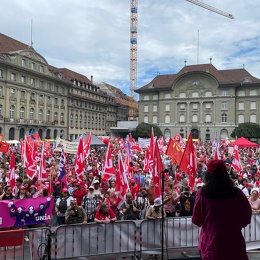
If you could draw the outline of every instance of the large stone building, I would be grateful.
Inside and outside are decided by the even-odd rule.
[[[260,79],[254,77],[245,69],[240,69],[218,70],[211,64],[202,64],[200,65],[184,66],[177,74],[165,75],[158,75],[148,84],[135,91],[140,94],[139,101],[139,123],[144,122],[158,125],[166,137],[171,137],[176,134],[180,134],[184,137],[188,137],[191,130],[194,139],[199,137],[203,140],[213,140],[216,132],[221,140],[228,138],[236,126],[240,123],[251,122],[260,124]]]
[[[41,138],[49,138],[54,139],[59,136],[59,137],[72,140],[82,133],[91,132],[97,135],[110,135],[110,127],[116,127],[118,110],[119,104],[115,102],[115,97],[101,90],[93,83],[93,79],[90,80],[85,76],[65,68],[57,68],[49,65],[45,58],[35,51],[35,49],[27,45],[0,33],[0,131],[4,136],[5,139],[18,139],[22,138],[31,131],[38,131]]]

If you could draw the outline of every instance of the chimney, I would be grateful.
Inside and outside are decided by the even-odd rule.
[[[93,84],[93,75],[91,75],[91,81]]]

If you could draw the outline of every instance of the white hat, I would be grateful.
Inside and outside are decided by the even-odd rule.
[[[95,185],[95,183],[99,183],[99,180],[95,180],[94,183]]]
[[[201,187],[205,184],[201,182],[202,183],[198,183],[197,182],[196,187]]]
[[[259,188],[252,188],[251,190],[251,194],[255,191],[257,191],[258,195],[259,193]]]
[[[162,204],[162,199],[161,198],[157,198],[155,199],[154,200],[154,206],[161,206]]]

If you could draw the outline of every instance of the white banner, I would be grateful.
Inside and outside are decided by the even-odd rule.
[[[57,136],[56,142],[56,146],[55,150],[57,151],[61,151],[62,147],[63,148],[65,153],[73,154],[77,154],[78,144],[78,142],[72,142],[64,140],[58,137]]]
[[[150,144],[150,138],[146,139],[148,138],[140,138],[139,136],[138,140],[138,144],[139,144],[141,148],[147,148]]]

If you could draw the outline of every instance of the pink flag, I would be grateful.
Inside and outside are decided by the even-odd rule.
[[[84,158],[86,158],[89,154],[90,151],[91,139],[92,138],[91,131],[85,140],[83,147],[84,154]]]
[[[153,128],[152,128],[150,140],[149,151],[150,151],[149,156],[149,169],[152,174],[153,178],[154,176],[154,152],[155,146],[154,135]]]
[[[113,163],[111,154],[111,150],[110,145],[108,145],[107,150],[105,161],[105,162],[102,175],[102,179],[105,181],[109,181],[111,179],[115,176],[114,171]]]
[[[43,141],[42,146],[41,157],[40,162],[40,166],[38,180],[40,185],[40,182],[45,181],[46,181],[47,176],[46,173],[45,158],[45,154],[44,156],[45,149],[44,147],[45,145]]]
[[[164,169],[164,168],[161,157],[157,141],[155,141],[154,158],[154,171],[153,169],[154,174],[153,178],[154,188],[154,198],[156,198],[161,197],[162,193],[162,189],[161,184],[162,186],[161,179],[161,173]]]
[[[12,151],[10,165],[10,170],[8,178],[9,178],[9,184],[12,190],[12,193],[15,194],[15,188],[14,190],[15,184],[15,156],[14,151]]]
[[[75,166],[75,171],[78,179],[82,179],[82,176],[84,172],[84,162],[83,145],[83,141],[82,136],[81,136],[79,141],[77,153],[74,166]]]
[[[116,175],[116,181],[115,194],[117,195],[118,199],[118,207],[119,209],[126,199],[126,194],[129,189],[129,186],[127,178],[126,173],[122,160],[121,154],[119,151],[118,158],[118,168],[119,170],[117,174]]]
[[[238,173],[242,171],[243,169],[242,164],[241,166],[241,161],[240,161],[238,149],[237,138],[236,139],[234,147],[233,154],[234,157],[231,166],[232,164],[232,166]]]
[[[125,156],[125,158],[124,167],[126,172],[127,178],[129,178],[130,180],[131,176],[130,163],[130,154],[127,152]]]

